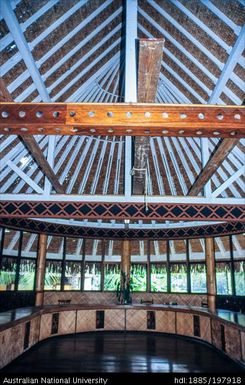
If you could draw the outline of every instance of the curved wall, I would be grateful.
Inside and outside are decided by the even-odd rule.
[[[37,309],[34,313],[29,316],[8,323],[4,325],[0,326],[0,368],[2,368],[25,351],[38,342],[53,336],[91,331],[115,330],[119,330],[154,332],[168,333],[197,338],[210,344],[222,351],[235,361],[245,366],[245,327],[225,320],[205,310],[198,309],[181,306],[151,305],[147,306],[143,305],[126,306],[120,305],[92,305],[88,306],[76,305],[65,305],[63,306],[47,306],[41,309]]]

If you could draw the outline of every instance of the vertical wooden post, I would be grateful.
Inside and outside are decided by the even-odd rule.
[[[131,259],[131,249],[130,240],[123,240],[122,252],[122,256],[121,267],[123,273],[124,273],[130,278]]]
[[[44,297],[44,288],[45,268],[46,255],[47,245],[47,235],[45,234],[40,234],[39,240],[38,251],[37,261],[36,282],[36,295],[35,306],[41,306],[43,305]]]
[[[216,302],[215,304],[216,298],[216,288],[215,267],[214,246],[213,239],[211,238],[206,238],[205,240],[206,252],[206,258],[207,278],[207,286],[208,304],[208,308],[213,312],[215,312],[216,308]]]

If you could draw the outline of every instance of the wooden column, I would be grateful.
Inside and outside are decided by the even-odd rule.
[[[36,282],[36,295],[35,306],[41,306],[43,305],[44,295],[44,288],[45,268],[46,255],[47,245],[47,235],[45,234],[40,234],[39,240],[38,251],[37,261]]]
[[[126,273],[126,275],[130,278],[131,259],[131,249],[130,240],[123,240],[122,253],[122,257],[121,268],[122,272]]]
[[[208,308],[213,312],[215,312],[216,308],[216,302],[215,304],[216,296],[216,286],[215,267],[214,246],[213,239],[211,238],[206,238],[205,242],[206,250],[206,258],[207,278],[207,284],[208,304]]]

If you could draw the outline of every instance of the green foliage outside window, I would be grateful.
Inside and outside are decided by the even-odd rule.
[[[13,258],[3,258],[2,261],[1,269],[0,274],[0,291],[10,290],[14,290],[15,286],[15,282],[16,274],[17,263],[15,259]]]
[[[31,260],[21,260],[20,266],[19,277],[18,290],[34,290],[35,272],[36,265],[35,261]]]
[[[207,292],[206,281],[206,267],[204,263],[200,263],[198,264],[193,264],[190,266],[191,282],[191,292],[194,293],[205,293]]]
[[[65,269],[65,273],[64,290],[79,290],[81,287],[81,263],[77,262],[66,262]]]
[[[151,291],[154,292],[167,292],[167,269],[165,264],[151,264]]]
[[[116,291],[117,289],[118,283],[120,283],[120,279],[121,273],[120,268],[120,264],[107,264],[105,265],[104,274],[104,290],[107,291]]]
[[[101,289],[101,268],[100,263],[86,263],[85,267],[84,282],[84,290],[86,290],[97,291]]]
[[[187,292],[187,266],[184,264],[172,264],[170,269],[171,273],[171,292],[179,292],[177,293],[183,292]]]
[[[146,291],[147,283],[147,269],[145,264],[132,264],[131,267],[131,290],[134,291]]]
[[[47,290],[61,290],[61,277],[62,267],[61,262],[55,261],[48,261],[46,262],[45,279],[45,284],[44,289]]]
[[[243,261],[238,261],[240,262],[235,262],[234,265],[235,284],[236,290],[236,295],[245,295],[245,262]]]
[[[232,294],[232,290],[231,275],[230,265],[229,263],[225,263],[219,262],[220,263],[216,263],[216,278],[217,294],[222,295],[230,295]]]

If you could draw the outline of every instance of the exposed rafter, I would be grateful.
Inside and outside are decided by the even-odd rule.
[[[31,155],[50,182],[56,191],[56,192],[61,194],[65,194],[65,188],[60,184],[58,179],[44,155],[35,139],[32,135],[27,135],[21,136],[20,134],[19,138],[25,146]],[[12,97],[8,91],[2,78],[0,78],[0,101],[8,102],[12,101]],[[40,192],[40,187],[38,191]]]
[[[227,156],[234,147],[234,146],[238,144],[239,140],[235,139],[231,139],[227,140],[224,140],[220,142],[216,150],[209,160],[206,164],[202,171],[195,182],[191,188],[189,192],[189,195],[194,196],[198,195],[206,184],[216,171],[221,165]]]
[[[138,76],[138,103],[153,103],[155,102],[161,66],[161,62],[164,43],[164,39],[140,39],[139,42]],[[146,194],[147,190],[147,160],[150,147],[149,137],[145,136],[136,136],[134,142],[134,166],[133,189],[134,194]]]
[[[232,73],[239,60],[239,59],[243,52],[245,48],[244,42],[245,40],[245,25],[241,30],[234,46],[225,65],[212,93],[209,100],[209,104],[213,104],[217,103],[218,99],[223,91],[223,90],[231,76]]]
[[[206,190],[209,186],[209,193],[211,192],[210,187],[210,180],[213,175],[217,169],[223,162],[227,156],[233,149],[238,143],[238,141],[233,139],[227,139],[225,138],[218,147],[216,151],[218,156],[214,153],[211,159],[207,162],[207,156],[204,159],[204,167],[196,182],[192,187],[189,193],[190,195],[194,195],[201,191],[199,183],[203,182],[202,188],[204,187]],[[209,104],[214,104],[218,102],[219,98],[237,63],[244,49],[245,29],[245,25],[240,32],[239,36],[222,71],[221,75],[209,99]],[[202,144],[202,153],[207,155],[208,148],[208,143],[207,139],[202,139],[201,146]],[[213,174],[211,173],[213,169]]]
[[[41,97],[42,97],[43,101],[48,102],[50,101],[50,98],[44,83],[40,74],[36,66],[35,62],[31,53],[27,42],[21,28],[19,23],[11,6],[11,3],[7,0],[1,0],[1,11],[4,19],[11,33],[25,63]]]

